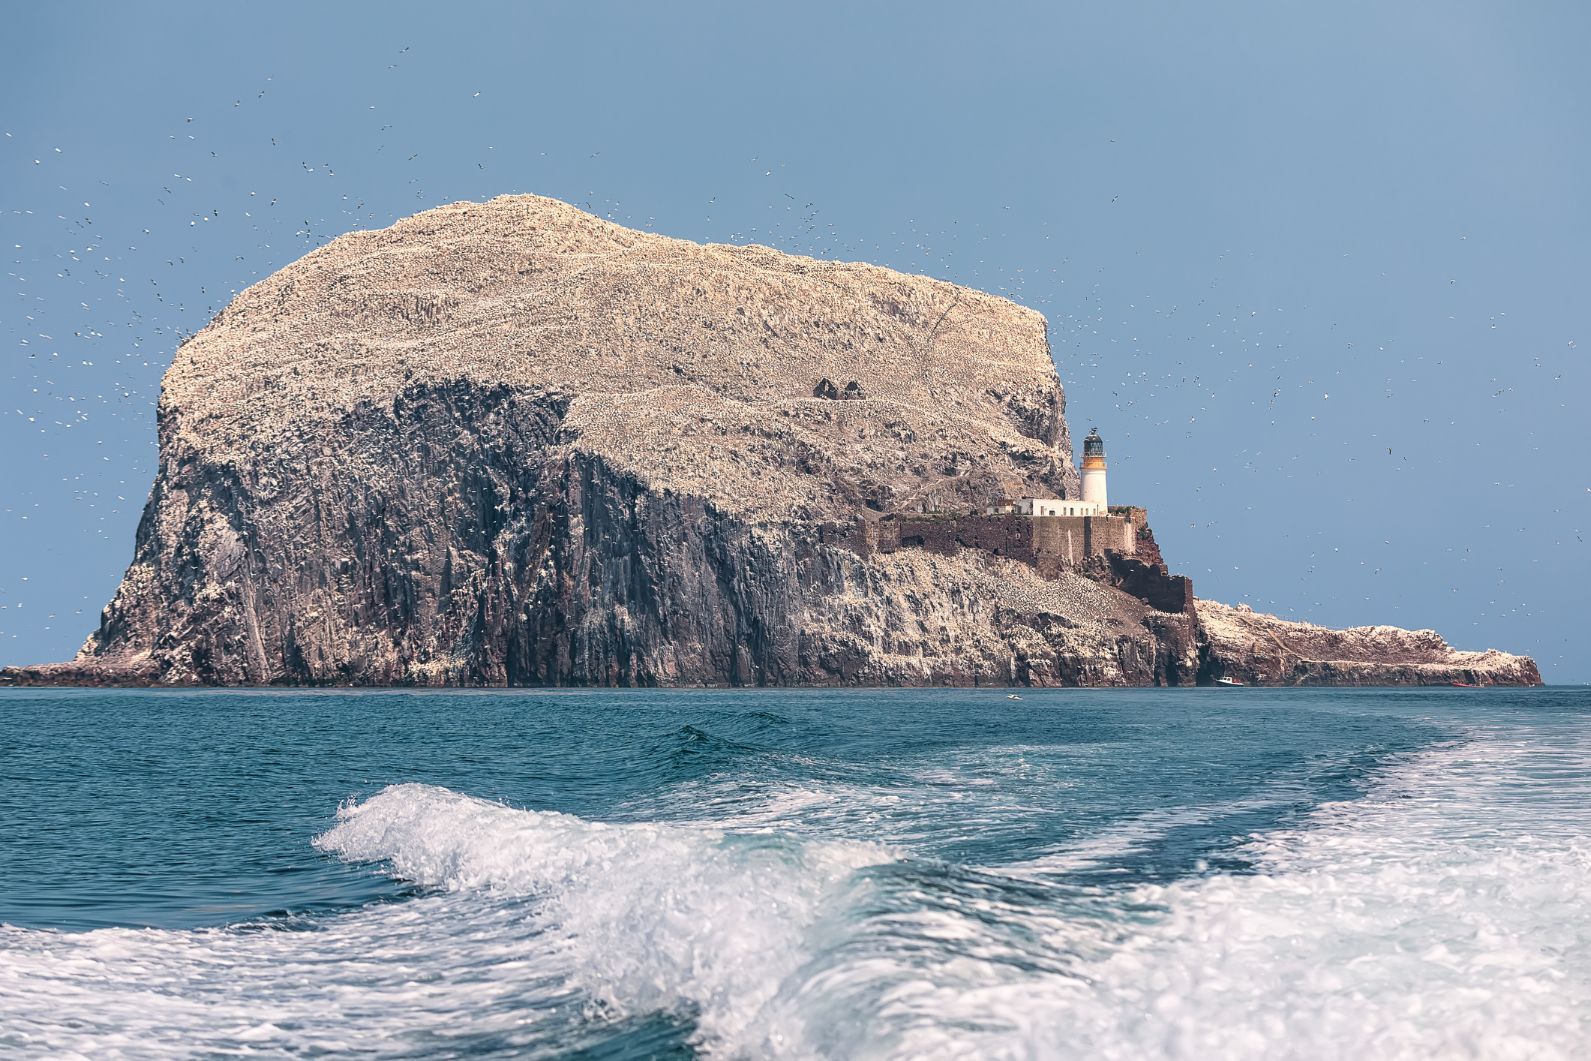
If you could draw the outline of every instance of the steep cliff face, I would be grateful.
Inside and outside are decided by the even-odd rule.
[[[169,683],[502,684],[1148,683],[1189,679],[1198,663],[1191,625],[1185,616],[1157,616],[1139,602],[1079,576],[1053,582],[1014,562],[919,556],[869,562],[846,546],[822,545],[801,521],[748,521],[696,493],[651,488],[631,471],[578,444],[568,397],[458,384],[407,388],[388,409],[355,408],[337,425],[335,452],[309,452],[302,465],[215,465],[178,445],[170,444],[128,576],[93,639],[62,679]],[[310,483],[278,494],[277,482]]]
[[[1039,315],[994,296],[866,265],[813,261],[754,247],[703,246],[622,229],[546,198],[514,197],[431,210],[381,231],[346,235],[248,290],[176,354],[158,408],[160,464],[125,580],[74,662],[8,672],[9,681],[366,684],[1188,683],[1228,649],[1202,644],[1196,615],[1159,611],[1100,577],[1040,578],[1029,566],[985,554],[865,556],[825,530],[870,512],[971,508],[1012,495],[1076,496],[1062,392]],[[825,378],[846,400],[813,396]]]

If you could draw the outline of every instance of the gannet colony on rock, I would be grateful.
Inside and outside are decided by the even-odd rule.
[[[1042,316],[998,296],[869,265],[812,260],[756,246],[702,245],[629,230],[545,197],[517,196],[431,209],[380,231],[348,233],[248,289],[176,353],[158,405],[159,467],[123,583],[74,661],[4,671],[9,683],[438,685],[1189,684],[1224,677],[1271,683],[1537,682],[1536,666],[1524,656],[1456,652],[1434,634],[1376,627],[1334,632],[1203,601],[1165,566],[1143,508],[1107,503],[1104,439],[1089,435],[1079,476]]]

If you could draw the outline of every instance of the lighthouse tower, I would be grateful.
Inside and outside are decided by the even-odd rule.
[[[1104,514],[1108,508],[1106,484],[1106,464],[1104,444],[1096,426],[1084,440],[1082,470],[1082,500],[1086,503],[1097,503],[1100,514]]]

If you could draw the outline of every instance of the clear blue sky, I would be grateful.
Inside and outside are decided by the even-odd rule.
[[[696,240],[755,241],[792,251],[883,263],[1006,294],[1047,314],[1074,431],[1098,423],[1112,450],[1112,500],[1147,504],[1167,556],[1205,596],[1334,625],[1381,623],[1437,628],[1458,646],[1533,652],[1550,682],[1590,681],[1591,455],[1591,261],[1591,9],[1582,3],[1166,3],[1147,4],[305,4],[14,4],[0,57],[0,201],[6,274],[0,286],[0,664],[67,658],[92,628],[124,569],[156,463],[153,416],[158,383],[180,337],[198,329],[238,290],[337,235],[445,202],[527,191],[562,198],[629,225]]]

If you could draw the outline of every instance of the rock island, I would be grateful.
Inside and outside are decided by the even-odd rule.
[[[1457,652],[1434,633],[1373,626],[1337,632],[1196,599],[1191,581],[1167,570],[1143,507],[1108,503],[1105,439],[1090,433],[1078,472],[1043,317],[998,296],[869,265],[815,260],[755,246],[702,245],[626,229],[545,197],[519,196],[434,208],[379,231],[348,233],[248,289],[176,353],[158,405],[159,466],[124,580],[75,660],[0,672],[8,683],[175,685],[1183,685],[1226,679],[1268,683],[1539,683],[1533,661],[1503,652]]]

